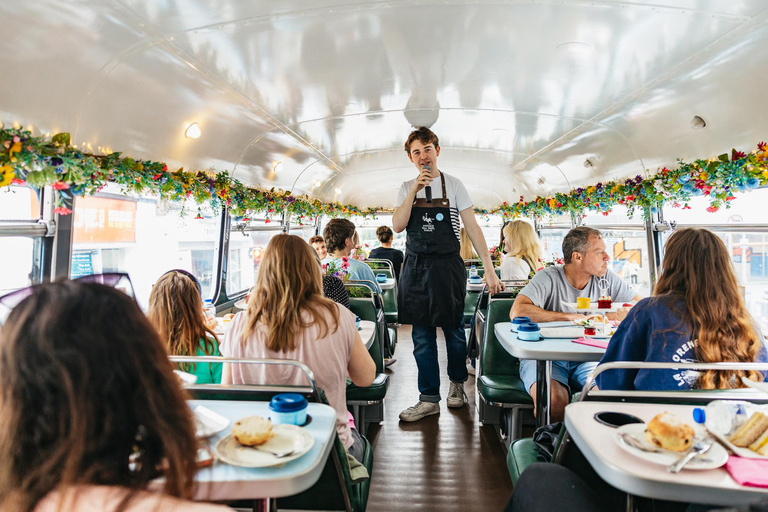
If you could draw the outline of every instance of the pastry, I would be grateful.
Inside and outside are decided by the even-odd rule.
[[[598,298],[598,308],[601,309],[610,309],[612,306],[612,300],[611,296],[605,295],[602,296]]]
[[[586,297],[579,297],[577,298],[576,299],[576,305],[577,309],[589,309],[591,305],[591,303],[590,298]]]
[[[648,424],[645,434],[647,440],[654,446],[664,449],[679,452],[685,451],[691,446],[694,435],[694,431],[691,426],[680,421],[677,417],[670,413],[665,412],[654,417]]]
[[[256,415],[243,418],[234,423],[232,430],[232,437],[240,444],[246,446],[255,446],[260,445],[269,440],[272,434],[272,424],[270,420]]]
[[[733,434],[730,436],[729,441],[738,447],[746,447],[757,441],[768,428],[768,417],[760,412],[756,412]]]

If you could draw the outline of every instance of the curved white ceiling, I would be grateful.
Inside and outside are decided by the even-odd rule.
[[[745,149],[768,137],[768,115],[764,94],[768,70],[768,0],[538,1],[392,1],[112,0],[11,2],[0,2],[0,33],[5,34],[0,60],[0,120],[7,124],[17,122],[43,132],[70,131],[76,144],[121,151],[137,158],[162,160],[178,167],[227,169],[244,182],[364,206],[393,206],[400,183],[416,174],[402,147],[412,125],[429,124],[441,140],[440,169],[463,179],[477,207],[488,208],[502,203],[642,173],[684,158],[708,157],[735,147]],[[184,126],[197,121],[203,131],[199,140],[184,138]],[[704,117],[709,126],[694,132],[689,123],[694,114]]]

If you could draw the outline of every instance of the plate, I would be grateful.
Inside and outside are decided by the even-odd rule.
[[[221,439],[216,445],[215,452],[217,458],[226,463],[235,466],[255,468],[276,466],[281,465],[296,459],[307,453],[314,444],[314,439],[310,433],[302,427],[286,424],[276,424],[272,430],[273,434],[269,441],[260,446],[277,452],[284,451],[293,447],[295,452],[289,456],[278,458],[268,452],[254,448],[242,446],[229,435]]]
[[[590,302],[590,308],[577,308],[576,303],[564,302],[560,303],[573,309],[577,312],[594,312],[598,313],[603,312],[615,312],[621,307],[624,305],[613,302],[611,308],[597,308],[597,302]]]
[[[650,449],[655,447],[646,440],[644,434],[647,424],[628,424],[618,428],[614,434],[614,441],[623,449],[629,453],[649,462],[661,465],[670,465],[679,459],[683,453],[665,450],[653,453],[643,451],[625,443],[621,437],[622,433],[632,436],[642,444]],[[722,466],[728,461],[728,454],[724,447],[717,443],[713,443],[712,447],[706,452],[693,458],[683,469],[704,470],[714,469]],[[699,439],[705,436],[703,431],[699,430],[696,437]]]
[[[247,309],[247,303],[245,299],[241,299],[234,304],[238,309]]]
[[[199,406],[194,409],[194,414],[196,426],[196,437],[201,438],[206,438],[214,435],[226,429],[230,423],[229,419],[203,406]]]

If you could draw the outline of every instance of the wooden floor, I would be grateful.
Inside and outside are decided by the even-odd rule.
[[[441,369],[441,413],[413,423],[400,422],[398,416],[401,411],[418,401],[417,369],[413,354],[410,325],[399,328],[395,363],[389,368],[390,384],[385,403],[383,424],[370,426],[367,435],[373,447],[374,461],[371,489],[367,506],[369,512],[421,510],[428,511],[501,511],[509,498],[512,488],[503,451],[492,426],[480,426],[475,405],[475,379],[471,374],[465,386],[470,403],[461,409],[448,409],[445,403],[449,385],[446,369],[446,352],[442,332],[438,330],[438,350]]]

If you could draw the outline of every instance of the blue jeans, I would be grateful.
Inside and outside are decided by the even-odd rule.
[[[414,355],[418,369],[418,385],[420,393],[420,401],[436,403],[440,401],[440,373],[437,350],[437,328],[433,326],[420,326],[414,325],[412,329],[412,337],[414,344]],[[451,382],[464,382],[469,378],[466,366],[467,346],[464,328],[451,329],[443,328],[446,341],[448,368],[448,375]]]

